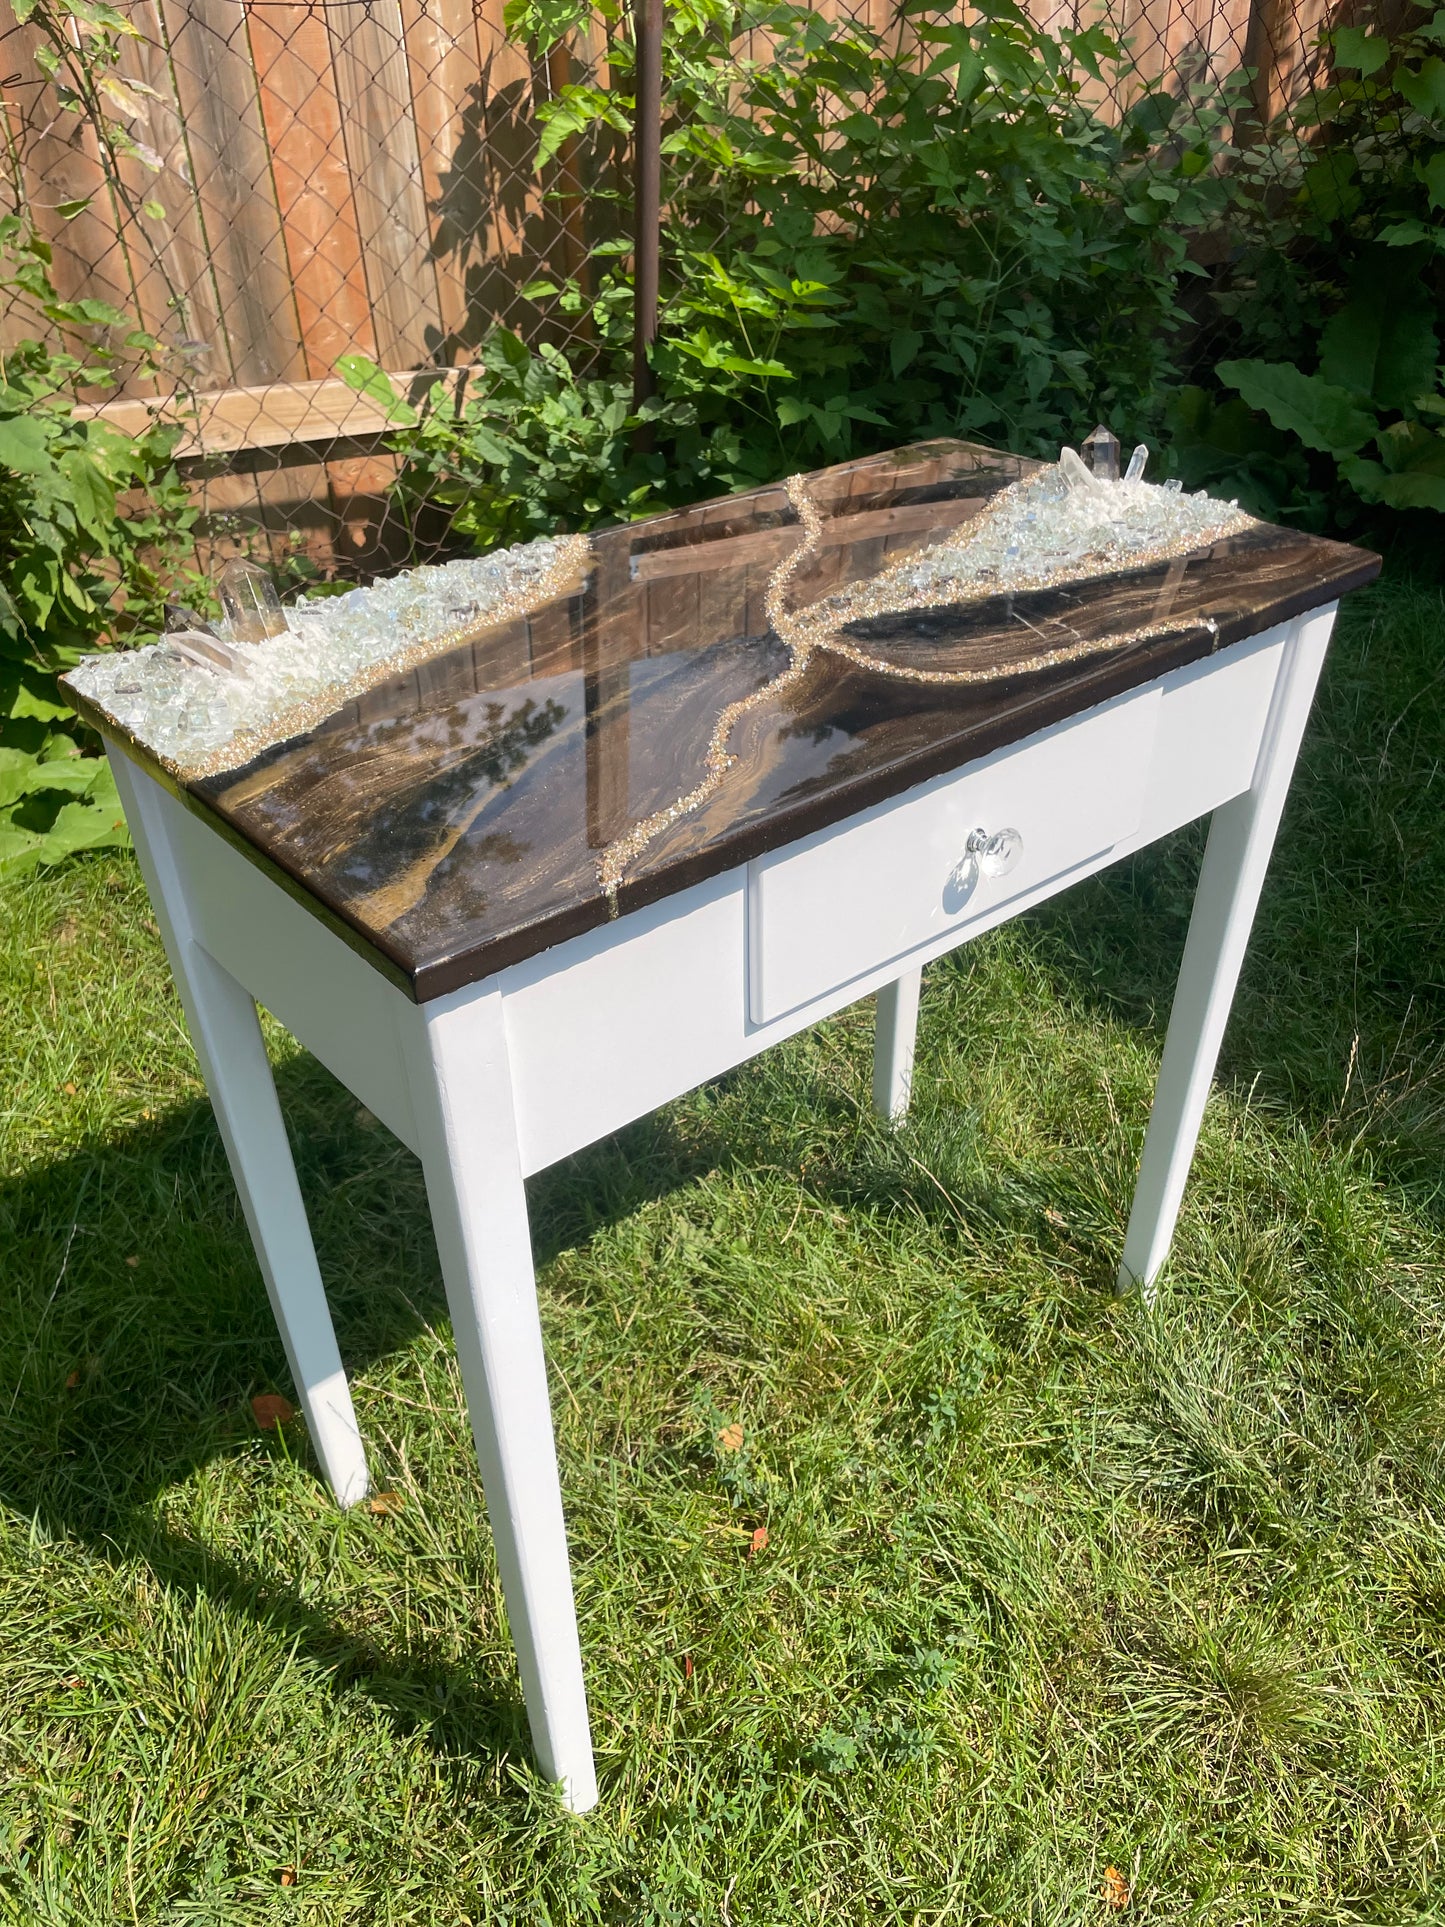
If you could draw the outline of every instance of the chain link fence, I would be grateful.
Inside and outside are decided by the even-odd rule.
[[[33,22],[19,25],[0,0],[0,57],[10,189],[54,248],[54,281],[65,299],[98,298],[132,314],[164,344],[163,374],[129,381],[104,409],[123,428],[170,410],[185,424],[180,456],[202,506],[211,549],[260,542],[314,575],[364,575],[406,560],[413,531],[388,504],[396,460],[385,451],[383,410],[336,374],[343,355],[367,356],[416,393],[447,368],[460,380],[489,328],[501,323],[526,341],[587,353],[587,314],[568,319],[545,289],[585,273],[590,249],[615,234],[627,163],[626,137],[569,139],[539,167],[539,109],[571,84],[609,87],[608,28],[595,18],[541,55],[507,33],[500,0],[133,0],[108,101],[129,132],[109,158],[87,116],[74,110]],[[1132,53],[1129,77],[1093,102],[1108,117],[1139,87],[1207,88],[1244,69],[1254,74],[1236,140],[1248,142],[1317,79],[1323,0],[1040,0],[1032,0],[1037,24],[1053,30],[1103,21]],[[886,0],[817,0],[818,8],[886,33],[905,30]],[[0,343],[34,332],[34,319],[17,306],[0,316]]]

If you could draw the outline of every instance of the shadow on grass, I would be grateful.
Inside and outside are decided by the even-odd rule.
[[[43,1537],[70,1540],[117,1566],[142,1560],[161,1584],[190,1597],[211,1596],[277,1632],[331,1674],[338,1694],[360,1686],[403,1735],[426,1729],[441,1761],[464,1773],[497,1757],[526,1769],[530,1754],[521,1692],[510,1668],[479,1672],[357,1636],[280,1578],[175,1530],[162,1516],[161,1499],[216,1459],[258,1447],[250,1397],[289,1384],[289,1374],[208,1103],[199,1101],[0,1186],[0,1243],[9,1253],[12,1318],[0,1352],[0,1504],[37,1523]],[[277,1079],[347,1372],[356,1377],[401,1352],[447,1313],[418,1163],[314,1061],[300,1055],[277,1067]],[[530,1187],[539,1264],[693,1176],[697,1158],[672,1139],[665,1118],[649,1121],[544,1175]],[[296,1452],[319,1481],[321,1476],[301,1426],[268,1443],[273,1455]]]

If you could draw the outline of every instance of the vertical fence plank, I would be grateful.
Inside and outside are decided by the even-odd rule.
[[[379,357],[392,367],[425,365],[439,350],[443,333],[435,270],[431,258],[426,201],[398,0],[333,0],[326,13]]]
[[[164,218],[153,222],[147,215],[125,239],[146,325],[172,349],[186,348],[175,366],[200,387],[214,386],[217,373],[220,309],[203,217],[193,181],[179,100],[157,0],[142,0],[130,10],[139,37],[122,39],[120,75],[143,85],[144,123],[131,128],[161,163],[155,170],[134,158],[122,159],[121,168],[134,204],[158,203]]]
[[[339,355],[353,351],[375,357],[377,350],[328,33],[322,15],[305,0],[285,4],[248,7],[251,46],[257,78],[260,109],[269,149],[307,375],[322,380],[333,373]]]
[[[548,255],[541,183],[535,168],[537,137],[534,108],[543,91],[527,51],[505,33],[502,0],[477,0],[476,23],[482,79],[476,137],[481,152],[475,157],[482,171],[485,224],[475,230],[475,251],[468,259],[469,325],[477,331],[496,320],[525,335],[535,335],[544,317],[522,294],[521,290],[540,273]]]
[[[471,315],[466,260],[488,217],[484,143],[479,135],[484,106],[477,23],[472,0],[399,0],[428,230],[428,251],[435,270],[441,333],[439,361],[465,361],[480,332]]]
[[[0,0],[0,53],[7,141],[19,177],[11,189],[53,250],[52,277],[62,299],[92,298],[132,312],[136,303],[127,260],[119,237],[116,213],[102,168],[94,135],[83,119],[63,111],[56,90],[35,59],[42,39],[36,27],[18,27],[8,0]],[[14,315],[15,338],[43,334],[47,325],[20,308]],[[67,218],[59,209],[75,202],[86,204],[79,213]],[[148,385],[132,384],[128,392],[143,392]]]
[[[231,380],[243,386],[305,377],[305,362],[242,9],[232,0],[162,0],[182,117],[210,247]]]

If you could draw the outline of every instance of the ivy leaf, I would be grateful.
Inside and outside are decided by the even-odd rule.
[[[1358,293],[1330,321],[1323,332],[1319,373],[1328,384],[1372,397],[1381,407],[1398,408],[1434,387],[1439,344],[1429,310],[1420,305],[1402,305],[1394,288],[1379,280],[1373,286]]]
[[[1425,241],[1433,241],[1436,237],[1436,230],[1419,221],[1413,219],[1388,224],[1379,230],[1374,239],[1386,247],[1410,247]]]
[[[754,376],[759,379],[790,378],[794,372],[787,363],[777,360],[756,360],[741,356],[725,354],[718,357],[717,364],[724,371]]]
[[[1402,96],[1424,117],[1430,119],[1445,119],[1445,61],[1438,57],[1430,57],[1418,71],[1402,67],[1395,74],[1395,85]]]
[[[1388,468],[1393,472],[1422,472],[1445,478],[1445,438],[1429,429],[1420,422],[1398,421],[1380,433],[1376,440]]]
[[[18,473],[42,475],[49,471],[51,463],[45,422],[35,417],[0,417],[0,466]]]
[[[99,765],[97,759],[75,755],[38,760],[28,775],[27,794],[38,794],[48,791],[59,791],[84,796],[90,791]]]
[[[418,418],[417,412],[399,393],[389,375],[373,361],[361,354],[350,353],[339,356],[336,366],[338,375],[356,392],[379,406],[385,413],[388,421],[399,426],[414,426]]]
[[[477,422],[468,429],[469,447],[484,460],[498,466],[504,466],[511,460],[511,452],[503,441],[482,423]]]
[[[905,329],[897,331],[892,335],[889,346],[891,370],[895,378],[901,375],[916,358],[923,344],[923,335],[918,330]]]
[[[55,863],[81,850],[122,845],[128,841],[128,833],[118,805],[77,798],[63,805],[47,829],[36,831],[0,818],[0,877],[23,874],[44,863]]]
[[[143,118],[147,111],[143,103],[131,89],[112,74],[101,74],[96,81],[97,87],[124,116],[133,119]]]
[[[1355,452],[1375,434],[1376,418],[1359,408],[1352,394],[1323,380],[1320,376],[1306,376],[1291,364],[1238,360],[1218,364],[1217,375],[1227,386],[1237,389],[1248,406],[1263,412],[1276,427],[1297,436],[1307,447],[1334,454]]]
[[[62,456],[59,465],[69,486],[69,494],[78,522],[103,545],[114,518],[116,505],[115,490],[87,451],[72,448]]]
[[[1445,476],[1417,471],[1408,471],[1392,474],[1380,464],[1364,459],[1353,459],[1341,464],[1340,473],[1365,500],[1380,502],[1397,509],[1431,509],[1445,513]]]
[[[1445,211],[1445,149],[1441,149],[1419,169],[1419,175],[1426,188],[1431,205],[1437,209]]]
[[[1342,27],[1333,34],[1334,65],[1338,67],[1359,70],[1363,77],[1369,77],[1384,65],[1389,55],[1389,42],[1381,36],[1371,36],[1361,27]]]

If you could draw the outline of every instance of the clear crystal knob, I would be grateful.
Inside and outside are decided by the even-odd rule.
[[[966,855],[975,859],[980,876],[996,877],[1005,875],[1014,868],[1022,855],[1023,841],[1021,834],[1016,828],[1008,827],[991,833],[979,826],[970,833],[965,846]]]

